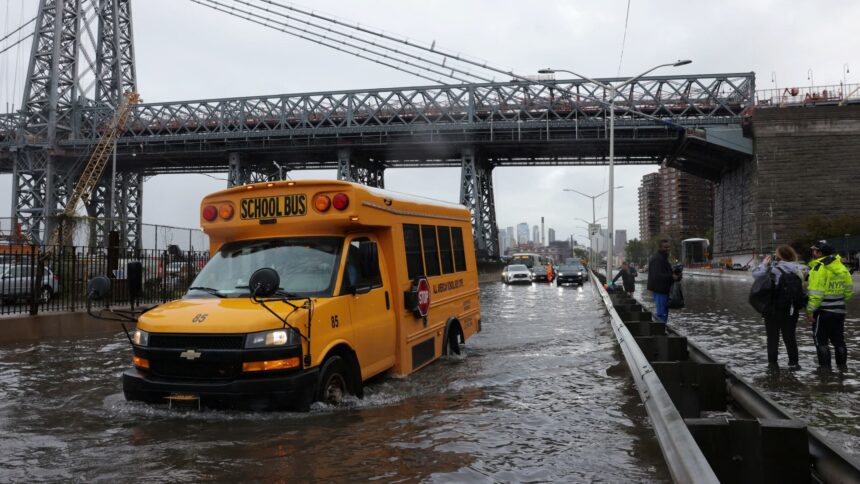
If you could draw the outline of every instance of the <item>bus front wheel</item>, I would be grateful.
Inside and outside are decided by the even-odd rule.
[[[348,378],[347,365],[342,357],[336,355],[327,359],[323,365],[320,374],[320,378],[316,400],[331,405],[340,405],[343,401],[345,397],[350,391],[348,383]]]

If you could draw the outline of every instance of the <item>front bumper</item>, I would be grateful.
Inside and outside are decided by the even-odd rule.
[[[319,368],[307,369],[298,368],[276,371],[242,372],[242,363],[247,362],[274,360],[295,357],[302,361],[301,347],[277,349],[201,349],[196,358],[190,361],[182,356],[186,350],[175,348],[159,348],[134,346],[134,354],[149,361],[150,368],[143,369],[135,367],[123,373],[123,390],[127,400],[135,400],[156,403],[166,403],[165,398],[176,394],[197,396],[203,406],[214,407],[258,409],[304,409],[310,406],[318,380]]]
[[[557,283],[560,284],[569,283],[573,283],[582,284],[584,280],[584,277],[579,275],[560,275],[557,279]]]
[[[289,374],[277,375],[263,375],[251,377],[244,377],[226,381],[169,379],[147,374],[136,368],[132,368],[123,372],[123,391],[127,400],[155,403],[167,403],[166,397],[179,394],[190,394],[199,397],[202,405],[209,407],[224,408],[237,408],[258,410],[271,409],[286,409],[303,410],[311,404],[318,379],[319,368],[308,370],[297,370]]]

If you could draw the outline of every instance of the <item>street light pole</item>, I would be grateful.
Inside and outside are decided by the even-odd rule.
[[[595,195],[589,195],[574,189],[564,189],[562,190],[576,193],[591,199],[592,203],[592,218],[591,227],[595,226],[597,221],[596,214],[596,207],[595,203],[596,199],[605,194],[610,193],[610,189]],[[593,264],[596,258],[596,252],[594,249],[594,238],[595,234],[590,233],[592,229],[589,229],[589,248],[591,253],[590,256],[590,263]],[[617,186],[613,188],[619,189],[624,187],[623,186]],[[589,223],[586,220],[578,219],[586,223]]]
[[[675,67],[690,64],[692,61],[688,59],[671,63],[661,64],[651,68],[642,73],[627,80],[616,86],[598,81],[568,70],[552,69],[548,68],[539,70],[540,74],[548,74],[558,72],[563,72],[571,74],[601,86],[605,90],[609,92],[610,98],[609,168],[608,227],[609,237],[608,235],[607,262],[607,282],[612,276],[612,270],[614,251],[614,175],[614,142],[615,100],[618,90],[625,87],[640,78],[659,68],[672,66]]]

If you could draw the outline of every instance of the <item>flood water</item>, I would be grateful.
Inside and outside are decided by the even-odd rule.
[[[847,371],[818,371],[816,353],[810,326],[801,318],[797,330],[801,370],[791,372],[787,368],[787,357],[782,342],[779,351],[780,370],[768,370],[767,363],[765,328],[761,318],[746,301],[753,278],[748,273],[734,273],[720,278],[690,275],[685,276],[683,284],[686,307],[680,310],[671,310],[669,322],[719,361],[724,362],[737,373],[752,383],[794,416],[821,430],[829,441],[850,454],[860,455],[860,408],[857,404],[860,393],[860,305],[860,297],[853,298],[848,304],[845,333],[849,354]],[[637,284],[636,298],[653,308],[653,303],[644,288],[647,275],[642,274],[643,284]],[[859,288],[855,280],[855,291]]]
[[[468,341],[463,356],[443,359],[408,378],[382,377],[366,386],[366,397],[342,409],[316,405],[310,413],[191,412],[125,401],[121,392],[120,373],[129,365],[130,350],[124,336],[0,347],[0,481],[110,481],[119,480],[184,482],[207,480],[239,481],[398,482],[666,482],[670,480],[653,433],[613,337],[605,311],[589,285],[579,288],[540,285],[509,287],[494,283],[482,285],[482,332]],[[703,339],[707,346],[720,341],[718,335]]]

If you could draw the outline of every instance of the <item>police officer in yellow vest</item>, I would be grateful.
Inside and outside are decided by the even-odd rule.
[[[834,346],[836,364],[841,368],[845,368],[847,363],[847,351],[844,335],[844,324],[846,312],[846,303],[853,295],[853,282],[850,274],[836,254],[834,248],[822,239],[811,246],[814,259],[810,264],[808,291],[807,318],[812,325],[819,366],[829,368],[831,364],[829,344]]]

